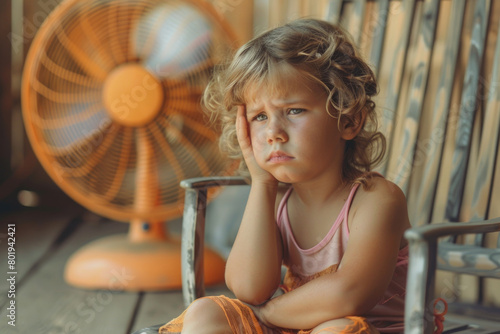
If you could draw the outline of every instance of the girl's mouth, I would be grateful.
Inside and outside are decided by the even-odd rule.
[[[268,159],[268,162],[274,163],[285,162],[294,159],[293,157],[281,151],[275,151],[271,153]]]

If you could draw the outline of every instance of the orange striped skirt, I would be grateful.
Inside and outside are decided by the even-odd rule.
[[[203,298],[208,298],[215,302],[224,312],[229,325],[234,334],[309,334],[313,331],[312,329],[304,330],[299,330],[280,328],[269,328],[259,322],[250,308],[239,300],[235,299],[231,299],[225,296],[210,296]],[[338,326],[328,327],[317,331],[317,333],[339,333],[346,334],[351,333],[370,334],[378,332],[369,324],[365,318],[352,316],[354,317],[345,317],[351,321],[351,325],[339,327]],[[160,328],[159,334],[176,333],[181,333],[183,326],[184,318],[186,310],[181,315]]]

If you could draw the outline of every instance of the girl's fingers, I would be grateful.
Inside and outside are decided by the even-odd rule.
[[[238,105],[236,125],[237,125],[237,137],[239,142],[242,147],[242,149],[245,149],[251,146],[248,133],[248,125],[246,119],[245,107],[242,105]]]
[[[276,180],[272,175],[262,169],[258,164],[256,160],[254,155],[250,133],[249,128],[249,123],[247,119],[245,107],[244,105],[238,105],[237,108],[236,129],[238,142],[240,146],[242,152],[243,158],[247,166],[253,180],[261,179],[266,180],[271,179],[274,183]]]

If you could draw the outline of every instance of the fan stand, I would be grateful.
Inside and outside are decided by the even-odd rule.
[[[65,271],[65,280],[71,285],[81,288],[138,291],[181,289],[181,254],[180,241],[168,235],[162,222],[147,223],[135,218],[131,223],[128,235],[118,235],[102,238],[83,247],[68,260]],[[154,150],[144,126],[155,118],[164,102],[164,94],[160,82],[144,67],[136,63],[128,63],[115,68],[106,79],[103,92],[103,99],[110,117],[116,122],[122,125],[135,127],[137,132],[137,171],[135,179],[135,193],[134,212],[147,213],[157,202],[158,186]],[[225,262],[218,254],[211,250],[205,248],[204,257],[204,268],[205,284],[209,285],[223,282]],[[141,99],[136,99],[125,108],[117,102],[124,100],[134,92],[143,94]]]
[[[115,235],[99,239],[84,246],[68,260],[65,271],[65,279],[68,284],[80,288],[93,289],[137,291],[149,291],[177,289],[181,289],[181,267],[180,240],[168,235],[161,222],[145,223],[137,220],[131,223],[128,235]],[[223,282],[225,262],[216,252],[206,248],[204,254],[204,276],[206,285],[211,285]]]

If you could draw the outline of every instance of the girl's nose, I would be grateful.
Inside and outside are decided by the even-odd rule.
[[[288,135],[282,124],[279,120],[274,120],[270,122],[269,121],[267,132],[267,140],[269,144],[271,144],[277,141],[280,142],[284,142],[288,141]]]

